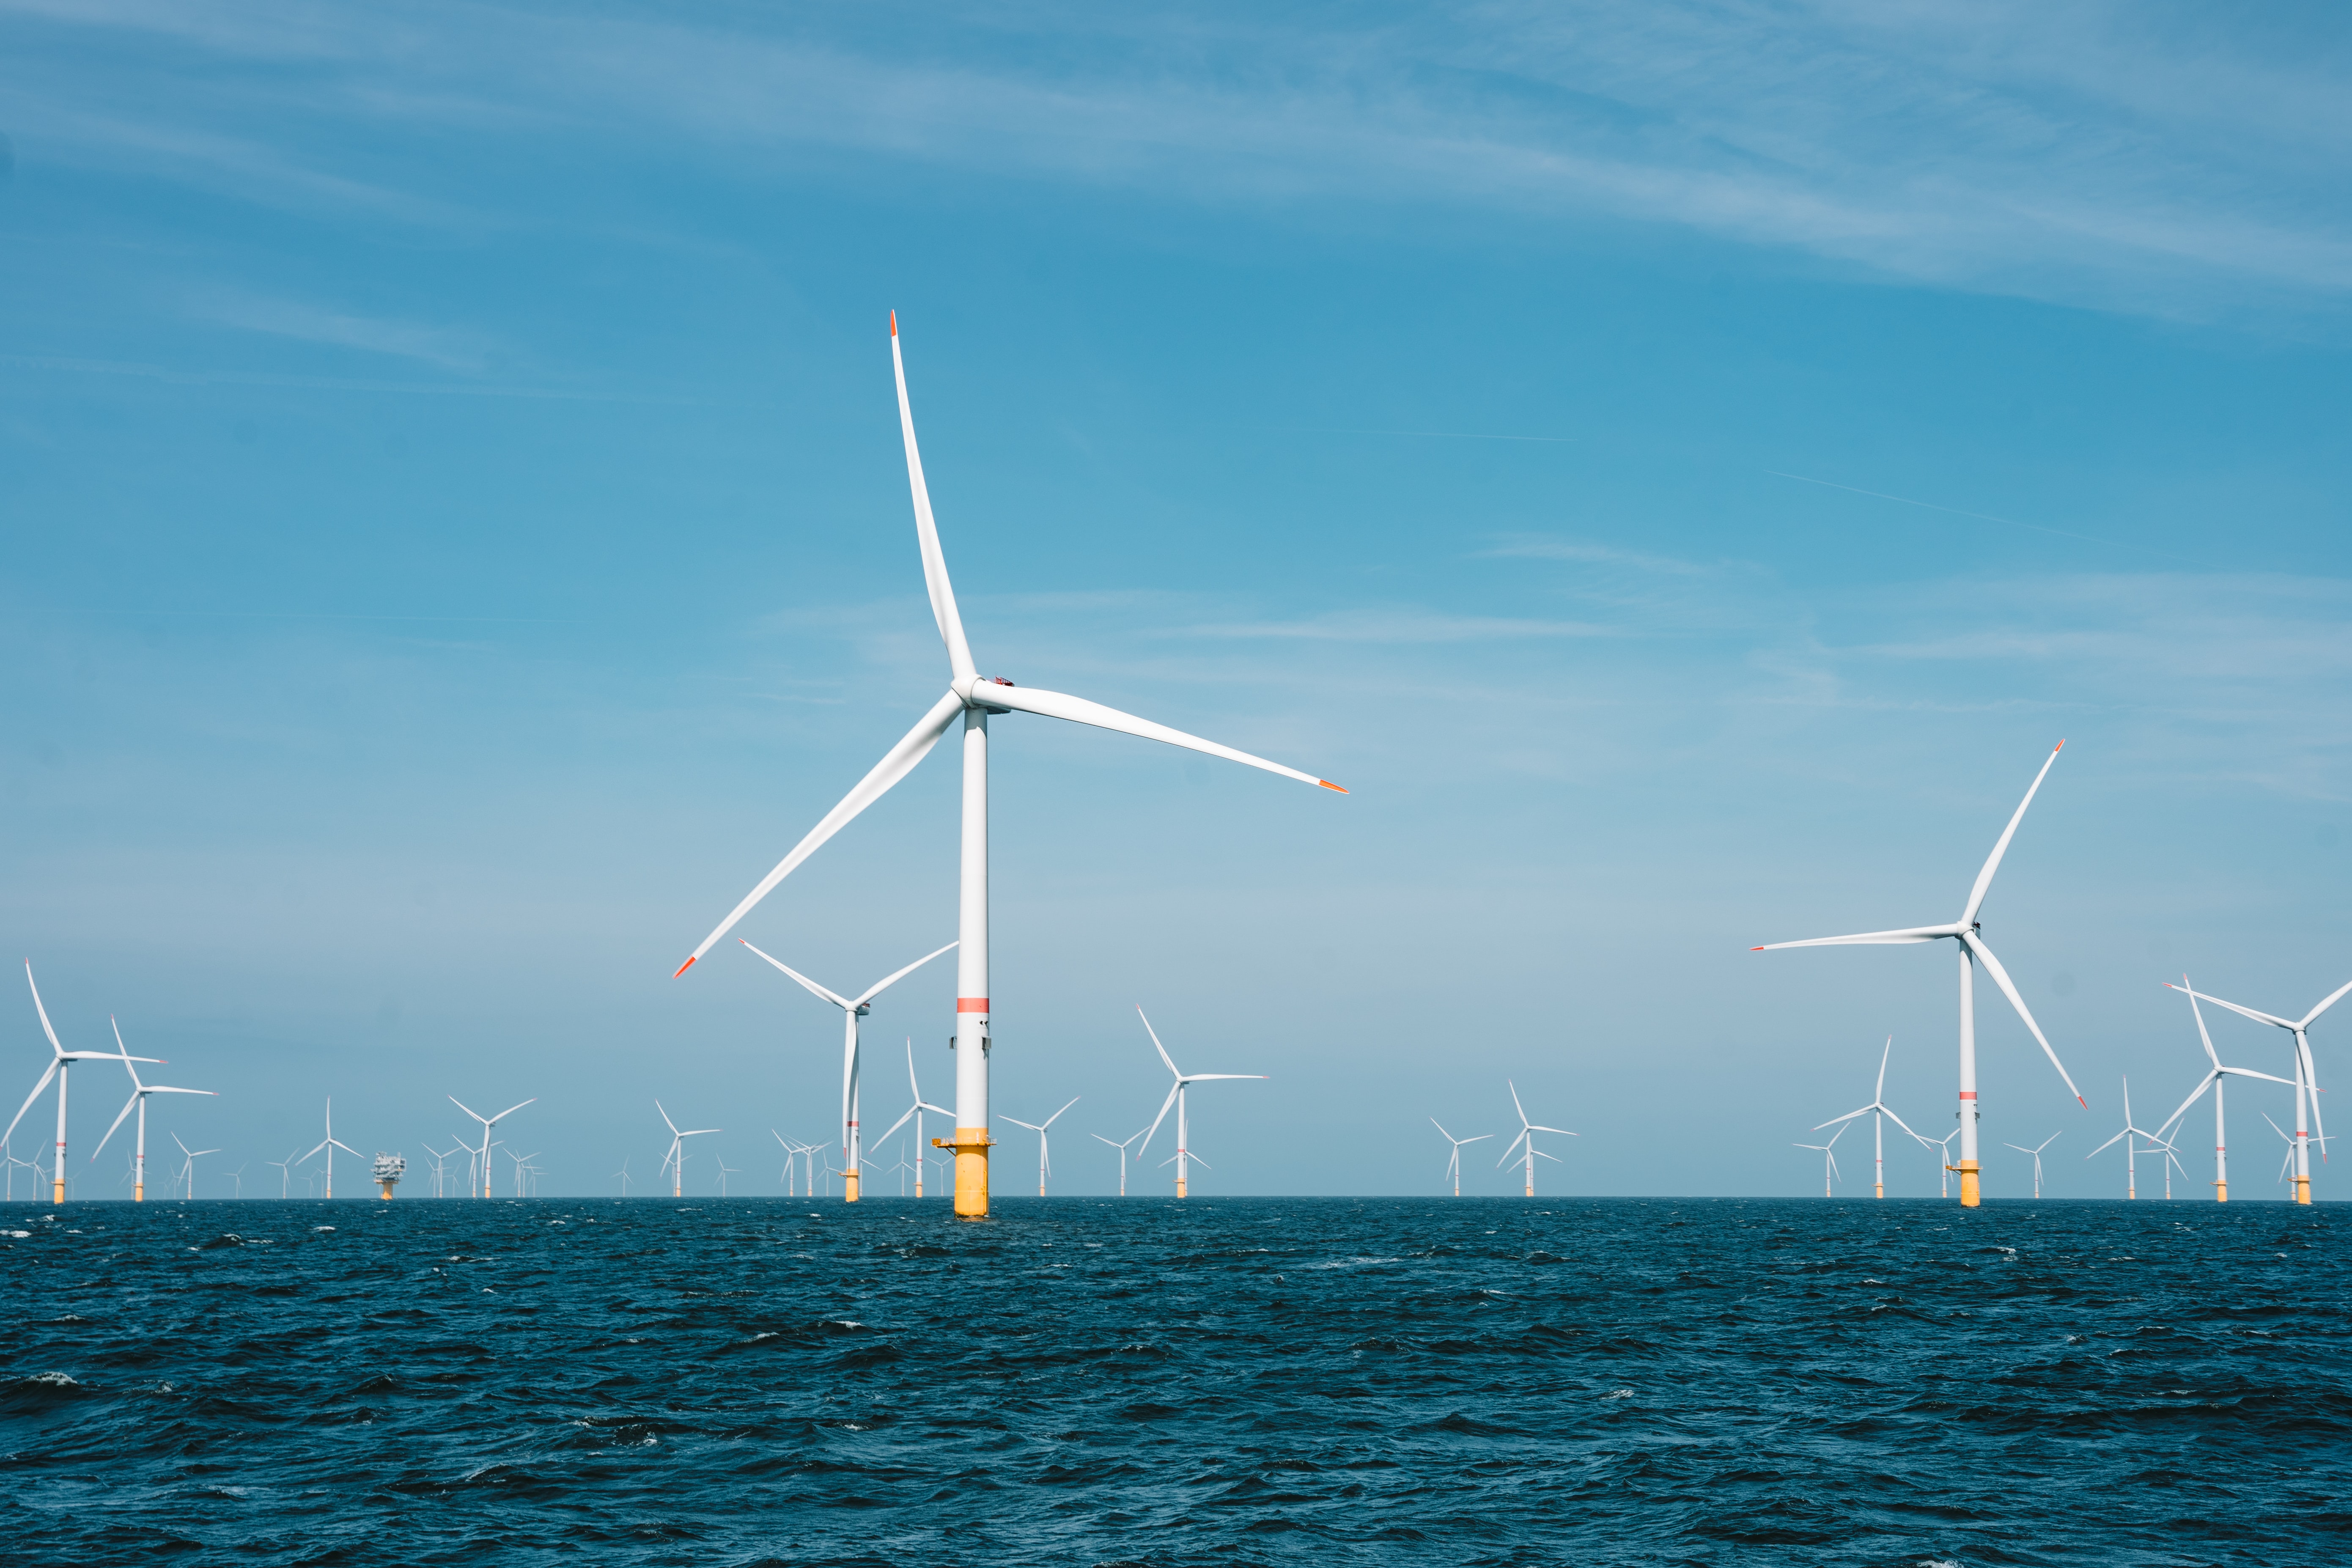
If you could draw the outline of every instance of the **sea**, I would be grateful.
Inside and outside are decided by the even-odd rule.
[[[402,1199],[101,1203],[0,1207],[0,1557],[17,1563],[453,1564],[2352,1564],[2352,1255],[2342,1209],[2274,1203],[1769,1200],[1006,1198],[986,1223],[957,1223],[943,1199]]]

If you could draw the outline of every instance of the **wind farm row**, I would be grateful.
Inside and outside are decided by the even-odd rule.
[[[951,1193],[956,1215],[977,1220],[990,1212],[995,1116],[991,1100],[990,750],[992,721],[1034,715],[1145,739],[1346,795],[1336,783],[1085,699],[981,674],[951,584],[918,445],[896,313],[891,316],[890,347],[904,456],[925,587],[946,658],[949,687],[893,747],[710,930],[670,977],[684,977],[808,859],[910,773],[953,728],[961,726],[955,936],[853,994],[829,987],[740,936],[741,948],[841,1015],[843,1040],[835,1127],[814,1143],[767,1129],[787,1161],[778,1181],[793,1196],[838,1182],[846,1202],[866,1196],[872,1153],[912,1126],[884,1175],[926,1196],[935,1184]],[[1822,1154],[1825,1194],[1837,1189],[1837,1141],[1864,1115],[1873,1121],[1874,1194],[1885,1196],[1885,1121],[1937,1155],[1939,1192],[1974,1208],[1985,1196],[1975,996],[1981,968],[2042,1050],[2078,1108],[2089,1105],[1984,934],[1984,909],[2004,858],[2065,744],[2052,749],[1970,884],[1956,919],[1937,923],[1767,943],[1750,950],[1953,943],[1958,975],[1956,1125],[1938,1140],[1907,1123],[1885,1102],[1889,1037],[1871,1103],[1814,1128],[1829,1138],[1795,1146]],[[2228,1198],[2224,1095],[2231,1078],[2290,1088],[2292,1131],[2280,1127],[2295,1202],[2310,1203],[2312,1144],[2326,1145],[2308,1031],[2352,983],[2293,1021],[2190,990],[2185,975],[2176,989],[2188,997],[2208,1064],[2195,1090],[2152,1131],[2132,1121],[2126,1081],[2123,1129],[2087,1157],[2123,1143],[2126,1195],[2137,1196],[2137,1158],[2162,1153],[2168,1191],[2189,1111],[2210,1090],[2216,1124],[2214,1196]],[[908,1103],[880,1136],[868,1139],[863,1113],[862,1026],[891,987],[951,952],[956,955],[952,1103],[928,1100],[918,1081],[911,1037],[908,1044]],[[7,1176],[29,1164],[60,1204],[67,1196],[68,1080],[74,1064],[112,1060],[130,1075],[131,1094],[99,1150],[131,1114],[138,1117],[130,1177],[133,1198],[144,1198],[148,1098],[213,1092],[146,1083],[119,1032],[113,1051],[66,1050],[34,988],[34,1001],[52,1058],[0,1142],[0,1154],[48,1084],[57,1085],[57,1138],[48,1168],[8,1155]],[[1181,1070],[1139,1005],[1144,1033],[1172,1081],[1150,1124],[1122,1138],[1089,1133],[1117,1152],[1120,1192],[1128,1191],[1128,1163],[1146,1161],[1172,1111],[1172,1152],[1163,1158],[1176,1197],[1190,1195],[1193,1165],[1213,1169],[1192,1146],[1191,1091],[1200,1084],[1265,1075]],[[478,1131],[426,1151],[436,1196],[454,1185],[457,1157],[465,1156],[464,1193],[492,1196],[504,1154],[513,1192],[526,1194],[544,1172],[495,1134],[499,1125],[537,1101],[532,1098],[486,1117],[450,1097]],[[2223,1065],[2205,1027],[2206,1003],[2292,1036],[2292,1077]],[[1538,1162],[1560,1158],[1536,1146],[1537,1136],[1578,1136],[1529,1120],[1514,1082],[1506,1083],[1518,1125],[1496,1168],[1518,1162],[1522,1195],[1535,1196]],[[330,1101],[320,1144],[281,1162],[281,1195],[290,1195],[297,1168],[332,1197],[335,1152],[367,1158],[335,1137]],[[723,1128],[681,1127],[659,1100],[653,1105],[670,1140],[655,1179],[682,1196],[694,1140],[721,1135]],[[1078,1102],[1075,1097],[1035,1121],[1005,1115],[1000,1120],[1038,1137],[1037,1191],[1049,1188],[1051,1128]],[[378,1152],[367,1170],[381,1196],[390,1198],[407,1168],[404,1154]],[[1445,1179],[1460,1194],[1464,1150],[1499,1133],[1457,1137],[1438,1124],[1447,1146]],[[2032,1163],[2032,1189],[2038,1197],[2053,1132],[2037,1144],[1999,1140]],[[176,1184],[193,1192],[195,1160],[222,1151],[189,1149],[173,1136],[183,1156]],[[714,1152],[719,1185],[745,1174]],[[900,953],[919,944],[902,931],[888,938]],[[946,1136],[930,1136],[927,1117],[946,1118]],[[614,1175],[625,1191],[635,1182],[625,1161]]]

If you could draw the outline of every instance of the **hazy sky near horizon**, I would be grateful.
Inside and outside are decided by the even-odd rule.
[[[1947,920],[2051,745],[2067,742],[1985,908],[1985,930],[2092,1104],[2080,1110],[1990,984],[1979,989],[1989,1192],[2022,1196],[2038,1141],[2058,1196],[2119,1195],[2120,1075],[2145,1125],[2189,1091],[2203,1058],[2168,978],[2290,1014],[2343,984],[2352,578],[2345,509],[2352,359],[2352,24],[2332,6],[1679,5],[1099,8],[395,4],[0,3],[0,918],[71,1047],[124,1036],[219,1098],[156,1114],[257,1191],[335,1097],[337,1136],[369,1152],[453,1142],[455,1108],[540,1097],[510,1129],[554,1193],[646,1186],[667,1141],[652,1105],[726,1131],[688,1165],[690,1186],[775,1191],[774,1141],[834,1132],[838,1016],[730,944],[672,982],[692,944],[938,696],[947,671],[923,595],[892,404],[885,312],[896,308],[944,546],[982,669],[1108,702],[1339,780],[1345,798],[1138,741],[1017,716],[995,727],[995,1107],[1055,1125],[1056,1192],[1100,1192],[1167,1089],[1136,1005],[1189,1070],[1267,1073],[1196,1096],[1202,1193],[1436,1193],[1452,1131],[1496,1133],[1465,1187],[1502,1194],[1512,1079],[1553,1138],[1545,1193],[1818,1192],[1811,1124],[1863,1102],[1890,1034],[1889,1100],[1925,1132],[1952,1127],[1954,982],[1946,946],[1750,954],[1754,943]],[[954,765],[945,748],[767,900],[741,933],[837,989],[858,988],[954,935]],[[867,1127],[897,1118],[909,1037],[930,1099],[950,1093],[947,960],[890,992],[868,1023]],[[2239,1194],[2271,1196],[2287,1095],[2231,1092]],[[119,1156],[84,1165],[121,1086],[85,1068],[72,1100],[79,1191],[112,1194]],[[47,1050],[26,1000],[0,1003],[0,1090],[12,1112]],[[2233,1017],[2213,1023],[2224,1058],[2285,1074],[2281,1039]],[[2323,1084],[2352,1071],[2352,1011],[2314,1036]],[[997,1190],[1028,1191],[1034,1142],[1001,1124]],[[1890,1190],[1931,1195],[1934,1160],[1889,1144]],[[1867,1131],[1839,1144],[1849,1194],[1867,1194]],[[2210,1191],[2200,1110],[2184,1191]]]

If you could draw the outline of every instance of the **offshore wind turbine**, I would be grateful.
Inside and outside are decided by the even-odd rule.
[[[881,1137],[886,1141],[911,1118],[915,1121],[918,1149],[929,1146],[924,1143],[923,1113],[927,1111],[948,1115],[955,1113],[925,1101],[920,1091],[909,1039],[906,1045],[910,1087],[914,1100],[909,1108]],[[914,1195],[919,1199],[924,1196],[921,1168],[919,1163],[916,1168],[916,1191]]]
[[[1797,1147],[1823,1152],[1825,1156],[1824,1181],[1825,1184],[1824,1198],[1833,1198],[1833,1178],[1839,1174],[1834,1160],[1833,1146],[1847,1127],[1842,1125],[1839,1131],[1823,1145],[1791,1144]]]
[[[290,1168],[292,1163],[299,1162],[299,1152],[290,1152],[286,1161],[265,1161],[281,1169],[281,1200],[290,1197]]]
[[[326,1101],[325,1122],[326,1138],[300,1159],[305,1161],[319,1154],[322,1151],[326,1152],[324,1197],[331,1200],[332,1196],[332,1152],[339,1148],[360,1158],[359,1152],[335,1140],[331,1131],[331,1096]]]
[[[2325,1151],[2324,1118],[2319,1113],[2316,1079],[2306,1036],[2312,1024],[2352,988],[2352,982],[2346,983],[2298,1020],[2291,1021],[2208,995],[2201,997],[2242,1016],[2290,1031],[2294,1038],[2295,1068],[2295,1134],[2298,1141],[2294,1202],[2310,1204],[2309,1146],[2312,1128],[2315,1128]],[[2311,1120],[2306,1123],[2306,1095]]]
[[[1939,1163],[1941,1173],[1939,1186],[1939,1197],[1948,1199],[1949,1195],[1949,1177],[1953,1171],[1949,1148],[1951,1140],[1959,1135],[1957,1128],[1939,1141],[1921,1140],[1940,1152]]]
[[[862,1152],[859,1134],[859,1020],[870,1012],[872,1000],[898,980],[958,945],[951,942],[876,983],[856,999],[845,998],[819,984],[746,941],[738,939],[742,945],[803,986],[807,991],[844,1010],[845,1033],[843,1066],[842,1118],[845,1155],[845,1202],[859,1201]]]
[[[121,1059],[133,1085],[131,1095],[90,1156],[92,1163],[124,1119],[135,1108],[138,1114],[134,1166],[134,1202],[143,1202],[147,1097],[154,1093],[191,1094],[215,1096],[215,1091],[143,1084],[137,1075],[133,1058],[130,1057],[121,1037],[119,1026],[110,1016]]]
[[[472,1183],[477,1176],[481,1182],[480,1195],[486,1199],[493,1196],[494,1163],[489,1158],[492,1130],[497,1123],[535,1101],[536,1096],[509,1107],[494,1116],[484,1118],[450,1094],[449,1099],[462,1110],[481,1124],[483,1142],[479,1150],[467,1149],[475,1159],[469,1163],[468,1195],[472,1195]]]
[[[1077,1102],[1080,1097],[1076,1097],[1040,1124],[1034,1124],[1008,1116],[1006,1120],[1039,1133],[1040,1139],[1039,1167],[1039,1196],[1046,1196],[1046,1178],[1050,1171],[1050,1161],[1048,1144],[1048,1129],[1058,1117]]]
[[[1901,1118],[1883,1103],[1884,1081],[1891,1051],[1891,1035],[1884,1048],[1873,1101],[1864,1107],[1815,1127],[1815,1131],[1852,1121],[1865,1114],[1872,1115],[1874,1120],[1874,1194],[1877,1199],[1884,1200],[1883,1118],[1894,1120],[1901,1129],[1922,1143],[1935,1145],[1902,1121]]]
[[[1522,1124],[1522,1131],[1507,1149],[1497,1164],[1497,1170],[1508,1163],[1514,1152],[1524,1152],[1524,1196],[1534,1197],[1534,1161],[1539,1157],[1559,1163],[1559,1158],[1537,1150],[1532,1142],[1532,1134],[1538,1131],[1570,1136],[1580,1136],[1571,1131],[1531,1123],[1527,1118],[1516,1090],[1515,1082],[1507,1079],[1515,1109]]]
[[[2085,1156],[2087,1161],[2119,1141],[2126,1142],[2127,1153],[2127,1199],[2136,1199],[2136,1169],[2137,1140],[2146,1138],[2154,1148],[2170,1149],[2171,1145],[2156,1135],[2137,1127],[2133,1120],[2128,1097],[2128,1080],[2126,1075],[2122,1079],[2125,1119],[2124,1129]]]
[[[1433,1125],[1447,1139],[1451,1146],[1447,1174],[1453,1181],[1454,1196],[1460,1197],[1460,1151],[1468,1143],[1491,1138],[1492,1134],[1479,1135],[1465,1139],[1456,1139],[1432,1117]]]
[[[896,745],[753,889],[678,967],[681,975],[795,868],[909,773],[960,717],[962,724],[961,843],[960,851],[956,1128],[951,1140],[938,1142],[956,1153],[955,1213],[976,1219],[988,1212],[990,975],[989,919],[988,728],[990,716],[1023,711],[1134,735],[1233,761],[1342,794],[1340,786],[1311,774],[1079,698],[981,675],[969,645],[946,567],[918,447],[894,311],[889,335],[903,441],[920,555],[929,595],[950,668],[950,688]]]
[[[2028,807],[2064,743],[2062,739],[2044,763],[1978,874],[1959,918],[1950,923],[1767,944],[1749,951],[1837,945],[1887,945],[1925,943],[1945,939],[1955,940],[1959,964],[1959,1100],[1961,1202],[1965,1207],[1980,1204],[1973,968],[1980,962],[2083,1106],[2087,1106],[2008,975],[1982,937],[1978,917],[1994,876]]]
[[[714,1134],[723,1129],[678,1130],[657,1100],[656,1108],[673,1134],[672,1143],[663,1163],[663,1169],[673,1173],[674,1184],[673,1197],[682,1197],[682,1170],[685,1140],[693,1136]]]
[[[2041,1155],[2042,1151],[2062,1133],[2054,1132],[2039,1145],[2030,1147],[2006,1142],[2004,1146],[2030,1154],[2033,1159],[2033,1196],[2036,1201],[2042,1196],[2042,1169]]]
[[[1176,1079],[1153,1122],[1146,1131],[1138,1152],[1139,1161],[1147,1151],[1151,1138],[1172,1105],[1177,1111],[1176,1153],[1162,1164],[1172,1163],[1176,1165],[1176,1195],[1181,1199],[1188,1194],[1188,1162],[1199,1158],[1190,1152],[1186,1097],[1189,1085],[1201,1081],[1234,1079],[1264,1079],[1267,1075],[1213,1074],[1184,1074],[1176,1067],[1153,1031],[1139,1005],[1137,1009],[1158,1054]]]
[[[1118,1195],[1124,1198],[1127,1194],[1127,1162],[1129,1146],[1146,1134],[1145,1131],[1140,1130],[1125,1140],[1115,1142],[1098,1133],[1089,1135],[1118,1151],[1119,1165],[1119,1180]]]
[[[2182,986],[2172,987],[2188,994],[2204,1049],[2211,1065],[2209,1071],[2188,1099],[2160,1127],[2160,1132],[2168,1133],[2209,1088],[2213,1091],[2215,1109],[2216,1201],[2226,1202],[2228,1196],[2224,1105],[2224,1079],[2230,1077],[2242,1077],[2285,1084],[2290,1081],[2251,1069],[2224,1067],[2220,1062],[2203,1022],[2198,994],[2189,988],[2185,973]],[[2302,1110],[2303,1059],[2298,1052],[2297,1079],[2291,1086],[2297,1089],[2298,1113]]]
[[[64,1050],[47,1016],[27,959],[25,971],[39,1020],[54,1055],[14,1120],[0,1133],[0,1142],[5,1142],[54,1077],[58,1084],[56,1149],[53,1203],[60,1205],[66,1201],[68,1076],[71,1065],[75,1060],[114,1059],[142,1061],[163,1065],[158,1058],[131,1058],[119,1049],[117,1053]]]
[[[195,1158],[220,1152],[219,1149],[191,1151],[173,1133],[173,1142],[182,1149],[184,1158],[181,1172],[184,1199],[193,1200],[193,1164]]]

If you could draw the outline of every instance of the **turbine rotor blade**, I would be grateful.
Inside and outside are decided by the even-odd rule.
[[[2327,1010],[2337,1001],[2352,990],[2352,982],[2347,982],[2312,1009],[2300,1022],[2297,1026],[2305,1029],[2320,1016]]]
[[[870,987],[852,1003],[851,1006],[862,1005],[912,972],[958,946],[959,942],[952,942],[903,967]]]
[[[130,1115],[141,1098],[140,1091],[134,1090],[133,1095],[127,1100],[122,1109],[100,1142],[92,1151],[89,1159],[94,1162],[114,1132]]]
[[[891,351],[904,447],[924,575],[936,622],[957,680],[967,679],[976,673],[940,548],[911,414],[894,310],[890,318]]]
[[[1959,935],[1959,928],[1946,925],[1893,930],[1780,942],[1751,947],[1749,951],[1768,951],[1830,945],[1888,945],[1922,943],[1941,938]]]
[[[812,994],[846,1011],[854,1011],[855,1004],[816,983],[743,939],[738,939],[740,943],[800,984]]]
[[[2064,743],[2062,738],[2045,762],[2000,837],[1972,886],[1966,908],[1958,923],[1966,927],[1974,921],[1991,882],[2022,818]]]
[[[5,1132],[0,1132],[0,1141],[5,1141],[7,1136],[12,1135],[15,1128],[45,1090],[58,1069],[58,1058],[53,1058],[18,1112],[8,1125]]]
[[[1184,1076],[1175,1066],[1161,1044],[1139,1004],[1137,1011],[1157,1051],[1172,1074],[1181,1081]]]
[[[683,973],[767,895],[771,890],[827,840],[901,780],[927,755],[965,704],[952,690],[942,698],[777,865],[703,941],[674,975]]]
[[[1163,1121],[1168,1111],[1174,1104],[1181,1086],[1181,1082],[1172,1086],[1158,1114],[1145,1133],[1142,1143],[1137,1151],[1137,1156],[1139,1160],[1148,1150],[1151,1138]]]
[[[1081,723],[1160,742],[1232,761],[1344,794],[1346,790],[1323,778],[1082,699],[1037,688],[1002,686],[984,681],[973,689],[973,700],[987,707],[1003,707]]]
[[[1961,939],[1979,958],[1991,977],[2032,1033],[2080,1104],[2087,1110],[2087,1104],[2031,1014],[2017,989],[1987,944],[1972,931],[1962,932]]]
[[[2212,1003],[2253,1020],[2291,1030],[2296,1026],[2294,1023],[2263,1012],[2222,1000],[2209,994],[2195,994],[2197,1000]],[[2168,988],[2180,990],[2185,988],[2166,983]]]

